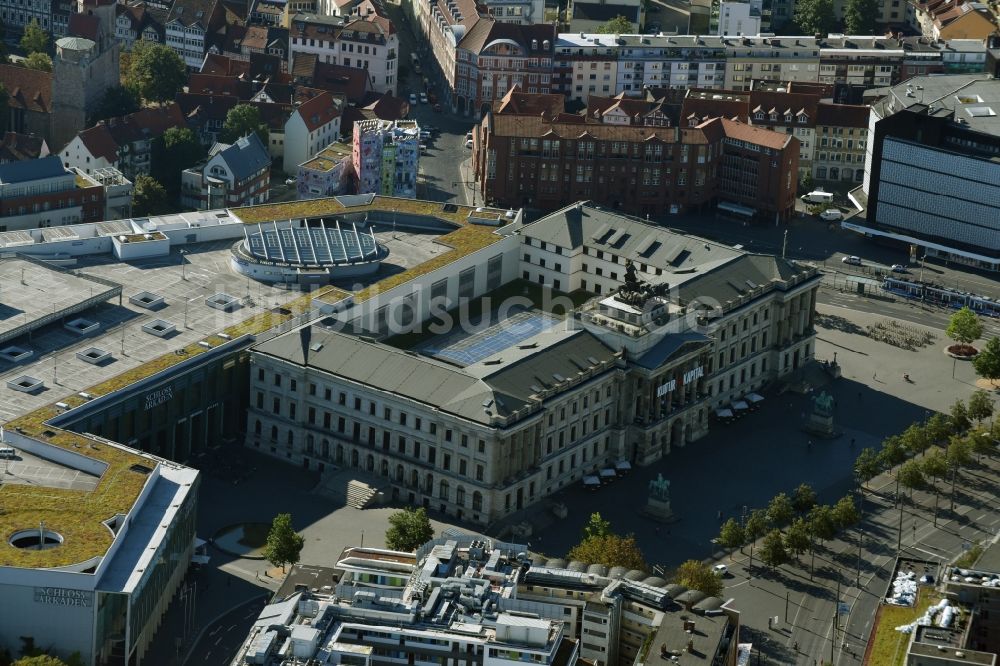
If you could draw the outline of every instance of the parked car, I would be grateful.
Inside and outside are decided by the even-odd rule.
[[[857,256],[852,255],[850,256],[846,256],[842,258],[842,263],[859,266],[862,265],[862,260]]]
[[[728,573],[728,569],[727,565],[723,564],[718,564],[713,566],[713,571],[717,576],[721,577],[725,577]]]
[[[902,273],[907,273],[908,269],[904,265],[900,264],[895,264],[891,266],[891,272]]]
[[[472,139],[468,139],[465,143],[465,148],[470,149],[474,148],[473,147],[473,141]]]
[[[427,104],[428,102],[428,97],[425,93],[421,92],[419,96],[421,104]]]
[[[439,103],[435,103],[432,107],[434,111],[438,113],[442,112],[442,107]]]
[[[295,178],[289,178],[284,181],[286,186],[295,186],[297,183],[297,179]]]
[[[409,96],[409,102],[411,106],[413,106],[417,105],[418,101],[417,95],[415,93],[411,93]]]
[[[432,91],[428,91],[427,94],[428,99],[430,103],[435,104],[439,101],[436,94]]]
[[[819,216],[822,220],[829,221],[837,221],[842,219],[843,215],[841,211],[837,209],[828,209],[821,212]]]
[[[472,131],[470,131],[466,133],[465,138],[468,141],[472,139],[473,138],[473,134]]]
[[[802,196],[802,200],[808,203],[828,204],[833,202],[833,194],[825,192],[821,190],[814,190]]]

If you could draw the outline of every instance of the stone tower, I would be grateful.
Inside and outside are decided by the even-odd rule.
[[[109,88],[120,85],[119,47],[115,37],[115,24],[116,16],[114,0],[79,0],[77,15],[70,18],[70,32],[75,35],[59,39],[56,43],[56,55],[53,61],[53,81],[51,147],[60,151],[79,131],[86,128],[87,119]]]

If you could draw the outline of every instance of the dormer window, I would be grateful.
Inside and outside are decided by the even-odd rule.
[[[754,115],[755,120],[764,120],[764,113],[761,111],[757,111]]]
[[[769,117],[770,121],[775,122],[777,121],[778,117],[776,113],[773,112],[769,114]]]
[[[791,123],[793,119],[791,113],[786,113],[784,117],[785,122]]]
[[[803,112],[798,113],[798,122],[799,124],[803,124],[807,123],[808,119],[808,115]]]

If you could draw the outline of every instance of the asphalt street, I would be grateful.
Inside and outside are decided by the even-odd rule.
[[[752,641],[763,657],[776,663],[812,665],[816,659],[831,661],[838,666],[860,663],[876,609],[888,585],[897,553],[909,558],[942,563],[960,554],[965,547],[997,534],[1000,517],[992,508],[1000,462],[985,457],[980,467],[963,473],[958,489],[954,511],[950,509],[947,483],[939,482],[941,493],[936,527],[934,523],[934,495],[930,492],[916,492],[912,501],[904,497],[900,503],[902,511],[893,502],[895,478],[886,474],[873,481],[865,494],[864,509],[866,517],[859,530],[853,530],[816,550],[813,576],[810,554],[804,554],[794,563],[770,570],[755,560],[751,571],[749,547],[724,559],[730,568],[725,594],[742,613],[743,641]],[[845,611],[835,620],[837,607]]]

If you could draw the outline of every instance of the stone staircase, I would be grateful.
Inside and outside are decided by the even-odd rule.
[[[362,481],[353,479],[348,482],[346,496],[347,504],[355,508],[360,509],[366,508],[379,493],[378,489],[373,487]]]
[[[319,482],[313,489],[314,493],[359,509],[363,509],[383,501],[386,496],[384,485],[379,478],[351,468],[336,468],[325,473]]]

